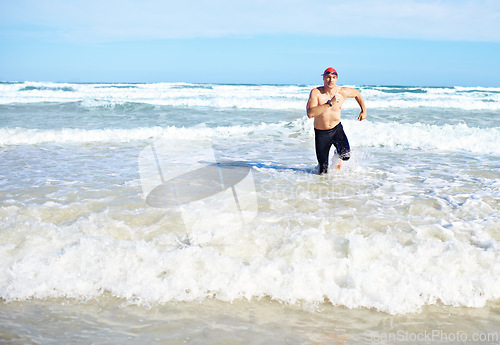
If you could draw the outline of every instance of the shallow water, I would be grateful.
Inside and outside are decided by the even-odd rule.
[[[439,306],[426,307],[420,313],[395,316],[366,309],[350,309],[323,304],[310,310],[308,306],[295,306],[285,305],[265,299],[251,302],[237,301],[230,303],[211,300],[201,302],[182,302],[144,307],[128,305],[125,301],[107,296],[102,296],[97,300],[82,302],[65,299],[18,302],[0,304],[0,337],[9,343],[76,344],[148,344],[152,343],[173,344],[340,344],[406,344],[410,343],[429,344],[435,343],[450,344],[497,344],[500,336],[500,305],[491,302],[484,308],[458,308]]]

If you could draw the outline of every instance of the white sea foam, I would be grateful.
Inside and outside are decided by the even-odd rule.
[[[0,104],[52,102],[82,102],[84,107],[110,106],[126,103],[143,103],[155,105],[183,107],[207,107],[253,109],[299,109],[303,110],[310,91],[315,86],[279,85],[229,85],[173,83],[143,84],[79,84],[57,83],[25,82],[26,83],[0,84]],[[408,108],[425,107],[473,110],[500,110],[500,91],[496,88],[466,88],[462,87],[448,88],[381,87],[360,86],[368,108]],[[356,101],[347,101],[344,108],[357,108]]]
[[[204,231],[185,233],[168,230],[166,221],[151,221],[162,216],[159,211],[143,209],[142,215],[136,211],[128,215],[133,222],[116,219],[110,211],[93,212],[84,204],[59,205],[53,202],[21,209],[15,206],[1,208],[3,229],[0,233],[0,297],[8,301],[35,298],[94,298],[106,292],[134,303],[144,304],[200,300],[211,298],[227,301],[238,299],[259,299],[265,297],[291,304],[301,303],[312,304],[327,302],[352,308],[365,307],[396,314],[418,311],[423,305],[439,303],[456,306],[481,307],[488,300],[500,298],[500,259],[497,242],[478,227],[474,231],[475,241],[461,241],[454,232],[442,226],[416,226],[414,232],[402,235],[396,231],[366,233],[354,230],[343,235],[313,227],[294,228],[276,219],[262,219],[250,227],[236,228],[225,221],[223,215],[206,224]],[[54,214],[70,213],[74,209],[80,209],[80,217],[68,224],[53,224]]]
[[[398,148],[406,148],[424,150],[461,151],[478,153],[483,154],[500,154],[498,147],[500,143],[500,128],[477,128],[469,127],[463,123],[455,125],[445,125],[441,126],[418,123],[412,124],[366,122],[356,123],[352,121],[344,121],[344,127],[349,133],[350,140],[357,143],[360,146],[377,147]]]
[[[343,164],[342,169],[321,177],[312,173],[315,166],[313,120],[305,118],[304,107],[311,86],[164,84],[106,84],[0,83],[0,108],[5,122],[0,131],[0,300],[70,297],[86,299],[110,293],[132,303],[144,304],[214,299],[223,300],[270,298],[285,303],[322,307],[323,302],[350,307],[373,308],[391,313],[415,312],[426,304],[479,307],[500,297],[499,199],[498,156],[500,152],[500,129],[495,118],[500,88],[472,88],[360,87],[369,106],[381,107],[361,123],[347,110],[342,121],[353,150],[351,159]],[[140,152],[161,139],[195,146],[177,156],[165,155],[162,167],[177,163],[180,170],[188,172],[207,162],[194,139],[212,143],[214,157],[247,162],[254,179],[259,212],[248,223],[227,221],[234,215],[226,209],[225,199],[203,199],[193,208],[160,209],[149,207],[141,195]],[[468,107],[478,112],[456,112],[454,106]],[[215,107],[211,109],[178,109],[184,107]],[[352,99],[345,107],[358,107]],[[290,106],[291,111],[272,111]]]
[[[225,137],[241,138],[252,135],[253,140],[266,142],[267,138],[279,133],[286,137],[293,136],[304,136],[304,140],[312,135],[312,122],[304,119],[300,119],[295,121],[264,124],[249,126],[206,127],[202,126],[190,128],[172,126],[168,127],[150,127],[127,129],[97,129],[93,130],[79,129],[54,129],[50,130],[15,128],[0,128],[0,145],[32,145],[44,143],[91,143],[126,142],[158,138],[187,139],[195,139],[199,138],[216,140]],[[403,148],[423,150],[460,151],[500,155],[500,128],[481,128],[469,127],[465,124],[449,125],[438,126],[418,123],[412,124],[371,122],[367,120],[362,122],[346,119],[343,123],[351,142],[358,147],[372,147]]]

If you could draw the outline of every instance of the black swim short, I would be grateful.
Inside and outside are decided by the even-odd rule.
[[[329,152],[332,145],[334,145],[340,158],[345,161],[350,158],[350,148],[349,143],[344,131],[341,122],[333,128],[329,130],[320,130],[315,128],[315,140],[316,154],[319,165],[319,174],[328,173],[328,166]]]

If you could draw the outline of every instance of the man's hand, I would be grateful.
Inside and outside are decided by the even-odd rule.
[[[354,97],[355,99],[358,103],[361,109],[361,111],[358,117],[358,120],[361,121],[366,118],[366,109],[363,98],[360,93],[359,90],[355,89],[350,89],[352,90],[349,96],[350,97]]]

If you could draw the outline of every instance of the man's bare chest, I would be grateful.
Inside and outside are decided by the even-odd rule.
[[[341,91],[341,89],[340,88],[330,94],[326,93],[321,93],[319,96],[318,102],[319,104],[323,104],[327,103],[327,101],[332,99],[334,95],[334,99],[331,101],[333,110],[339,110],[342,106],[346,99],[346,98]]]

